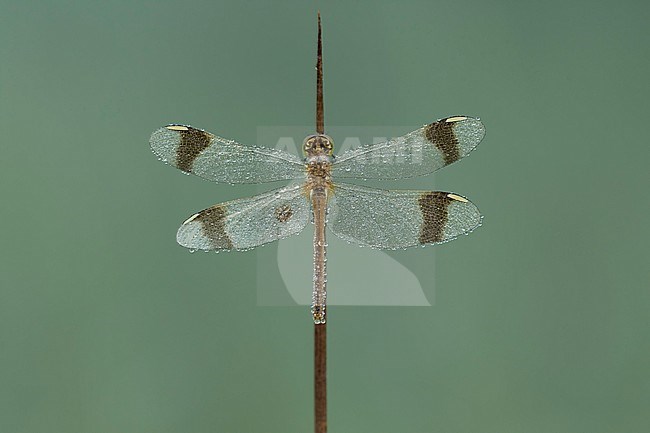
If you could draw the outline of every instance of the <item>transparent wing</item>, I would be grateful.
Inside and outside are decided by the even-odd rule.
[[[299,179],[305,176],[305,169],[304,164],[298,157],[276,149],[253,146],[246,146],[190,126],[178,125],[169,125],[153,132],[150,140],[150,144],[153,151],[161,160],[187,173],[191,173],[211,181],[233,183],[256,183],[283,180]]]
[[[310,218],[310,206],[302,185],[296,184],[248,198],[235,200],[218,204],[194,214],[182,224],[177,233],[177,241],[180,245],[195,250],[245,250],[296,234],[303,230]]]
[[[334,179],[343,178],[378,179],[399,179],[429,174],[466,156],[477,146],[484,136],[485,130],[479,119],[463,116],[454,116],[437,121],[405,135],[380,143],[362,146],[335,157],[332,172]]]
[[[463,197],[453,193],[434,191],[390,191],[368,188],[347,184],[337,184],[329,203],[328,226],[333,233],[346,241],[381,249],[401,249],[420,245],[444,243],[452,240],[462,234],[468,234],[481,224],[481,216],[476,206]]]

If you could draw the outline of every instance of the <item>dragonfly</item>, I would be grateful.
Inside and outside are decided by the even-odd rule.
[[[407,190],[382,190],[339,181],[348,179],[369,180],[394,180],[426,175],[460,160],[474,150],[485,135],[485,127],[478,118],[460,115],[443,118],[406,134],[383,142],[363,145],[335,155],[333,138],[324,133],[322,95],[322,58],[319,26],[317,73],[317,132],[305,138],[302,145],[303,158],[275,148],[243,144],[188,125],[170,124],[153,132],[150,141],[151,149],[162,161],[183,171],[210,181],[232,184],[244,184],[286,181],[286,186],[251,197],[219,203],[193,214],[183,222],[177,232],[177,243],[191,250],[216,251],[244,251],[300,233],[312,222],[314,228],[313,247],[314,269],[311,314],[315,324],[324,324],[326,320],[326,229],[348,242],[375,248],[391,250],[444,243],[475,230],[481,223],[482,217],[477,207],[465,197],[454,192]]]

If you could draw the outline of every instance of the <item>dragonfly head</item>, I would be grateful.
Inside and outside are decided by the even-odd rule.
[[[303,142],[303,151],[306,157],[312,156],[323,155],[332,156],[333,152],[333,142],[332,138],[324,134],[314,134],[306,137]]]

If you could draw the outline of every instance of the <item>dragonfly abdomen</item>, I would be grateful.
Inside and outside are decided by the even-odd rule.
[[[313,284],[312,303],[311,310],[315,324],[321,324],[326,322],[326,283],[327,279],[326,266],[326,238],[325,231],[328,188],[322,187],[316,187],[311,190],[311,197],[313,214],[314,230],[314,241],[313,245],[314,249],[314,269]]]

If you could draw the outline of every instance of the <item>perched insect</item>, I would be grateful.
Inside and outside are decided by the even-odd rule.
[[[322,95],[322,59],[319,21],[317,76],[317,133],[305,138],[302,147],[304,159],[276,149],[244,145],[190,126],[171,124],[155,131],[150,138],[151,149],[161,160],[182,170],[211,181],[230,183],[258,183],[285,180],[293,181],[288,186],[255,196],[217,204],[190,216],[177,231],[177,243],[192,250],[245,250],[300,233],[312,219],[314,226],[314,273],[311,311],[316,324],[326,323],[326,225],[336,235],[349,242],[381,249],[401,249],[415,246],[444,243],[473,230],[480,225],[481,216],[476,206],[463,196],[451,192],[431,191],[388,191],[341,183],[339,179],[399,179],[429,174],[466,156],[479,144],[485,133],[484,126],[478,119],[465,116],[448,117],[424,126],[403,136],[380,143],[362,146],[334,156],[334,142],[324,131]]]
[[[150,142],[153,151],[164,161],[184,171],[215,182],[238,183],[257,183],[284,180],[294,180],[288,186],[255,196],[214,205],[189,217],[178,230],[177,240],[180,245],[195,250],[245,250],[301,232],[312,219],[315,227],[314,244],[314,293],[312,311],[316,323],[325,322],[326,274],[326,248],[325,227],[346,241],[382,249],[400,249],[414,246],[444,243],[473,230],[480,224],[481,218],[478,208],[462,196],[451,192],[429,191],[387,191],[338,182],[339,179],[398,179],[428,174],[462,158],[478,145],[484,135],[484,127],[478,119],[462,116],[454,116],[432,123],[403,136],[382,143],[367,145],[333,156],[334,142],[329,136],[322,134],[309,135],[303,142],[304,159],[276,149],[243,145],[190,126],[170,125],[153,132]]]

